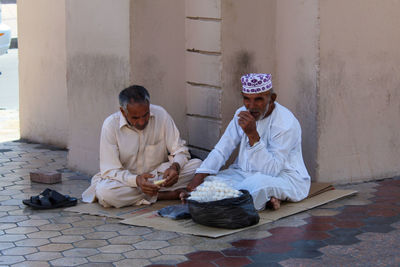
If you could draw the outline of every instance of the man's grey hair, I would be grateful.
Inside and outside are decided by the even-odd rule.
[[[127,105],[130,103],[150,103],[150,96],[147,90],[147,89],[142,86],[138,85],[133,85],[127,88],[126,88],[120,92],[119,97],[119,101],[120,105],[123,109],[123,110],[127,111]]]

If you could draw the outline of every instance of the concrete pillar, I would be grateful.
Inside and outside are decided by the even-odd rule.
[[[99,142],[102,123],[106,117],[118,110],[118,93],[124,88],[130,84],[130,26],[129,20],[130,0],[113,1],[101,0],[66,0],[66,34],[67,76],[69,123],[69,146],[68,163],[70,168],[93,174],[99,170]]]
[[[186,87],[186,94],[188,130],[189,142],[190,148],[193,154],[201,158],[205,158],[208,153],[218,141],[221,131],[221,99],[222,87],[221,72],[222,68],[221,53],[221,0],[207,0],[203,1],[193,0],[185,0],[185,27]]]
[[[36,1],[24,0],[19,0],[18,5],[19,55],[19,94],[20,102],[19,106],[21,138],[27,139],[38,142],[50,144],[65,148],[68,144],[68,132],[69,124],[68,117],[66,73],[66,34],[65,1],[40,0]]]

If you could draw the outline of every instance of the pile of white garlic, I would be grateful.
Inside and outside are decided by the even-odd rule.
[[[198,186],[195,191],[193,191],[188,199],[193,200],[200,202],[206,202],[220,200],[228,198],[238,197],[243,193],[239,191],[232,188],[223,182],[215,181],[206,181]]]

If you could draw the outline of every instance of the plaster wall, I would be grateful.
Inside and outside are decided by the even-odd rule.
[[[275,58],[274,52],[275,46],[275,18],[276,0],[225,0],[221,2],[222,22],[222,31],[221,35],[222,41],[222,85],[221,108],[222,124],[221,135],[232,118],[234,113],[239,107],[243,105],[241,94],[241,76],[247,73],[254,72],[272,73],[274,78],[275,70],[274,66]]]
[[[399,133],[400,101],[400,78],[398,74],[400,70],[400,36],[399,32],[400,18],[399,14],[400,6],[400,1],[396,0],[381,1],[371,0],[327,0],[320,1],[321,33],[320,39],[321,44],[320,52],[321,56],[318,122],[319,127],[318,150],[318,163],[317,176],[319,181],[355,182],[361,180],[369,180],[395,176],[400,174],[400,137]]]
[[[317,148],[317,93],[319,61],[319,37],[318,0],[293,1],[291,0],[278,0],[276,6],[276,47],[275,51],[276,57],[275,62],[276,74],[273,78],[274,89],[278,96],[277,101],[291,110],[300,122],[302,129],[302,143],[303,157],[307,168],[313,180],[315,180],[315,171],[317,164],[316,158]]]
[[[90,174],[97,172],[99,168],[99,143],[102,124],[106,117],[119,110],[118,93],[130,84],[130,0],[113,1],[101,0],[66,0],[66,29],[67,75],[69,122],[69,150],[68,161],[69,167],[83,171]]]
[[[131,45],[130,49],[131,75],[133,83],[142,85],[148,89],[151,96],[151,103],[163,106],[173,118],[183,138],[187,141],[186,106],[185,51],[185,0],[131,0],[131,14],[130,18],[131,32]]]
[[[32,1],[28,0],[18,0],[18,27],[19,35],[18,39],[19,47],[19,95],[20,99],[19,109],[21,138],[62,147],[67,147],[68,141],[68,129],[69,125],[68,116],[66,74],[66,46],[65,1],[39,0]],[[40,11],[40,15],[35,10]]]

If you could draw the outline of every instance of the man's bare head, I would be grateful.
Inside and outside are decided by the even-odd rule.
[[[120,108],[121,112],[126,119],[129,125],[139,130],[143,130],[147,125],[149,121],[150,115],[150,96],[147,90],[142,86],[137,85],[133,85],[121,91],[119,95]]]

